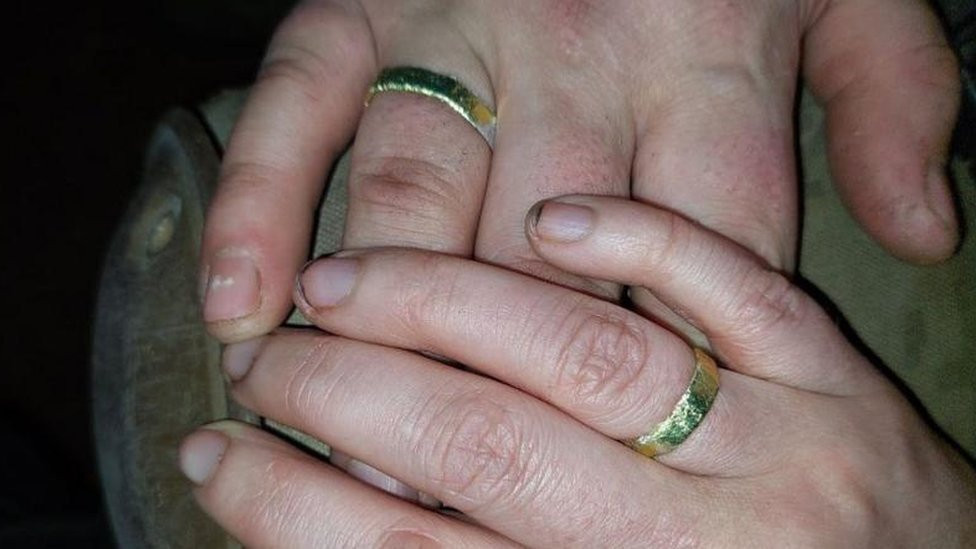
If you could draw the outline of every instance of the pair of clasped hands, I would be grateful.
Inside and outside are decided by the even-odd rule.
[[[792,116],[799,72],[825,109],[830,162],[839,191],[865,230],[894,255],[923,264],[950,256],[959,236],[944,165],[960,92],[956,62],[933,14],[918,0],[406,1],[303,1],[279,27],[230,143],[207,221],[202,252],[205,320],[211,333],[227,344],[222,362],[236,399],[251,410],[325,440],[335,451],[328,465],[257,429],[229,421],[204,426],[182,442],[179,461],[205,511],[247,547],[367,547],[972,546],[976,541],[976,482],[970,465],[923,422],[899,391],[847,342],[821,308],[791,283],[798,219]],[[456,78],[498,112],[495,148],[441,101],[408,93],[380,93],[364,108],[365,93],[384,67],[420,67]],[[703,421],[674,451],[649,459],[624,444],[666,418],[688,386],[695,363],[693,347],[704,347],[720,363],[720,389]],[[305,264],[314,213],[329,167],[354,136],[343,252]],[[294,303],[320,330],[277,329]]]

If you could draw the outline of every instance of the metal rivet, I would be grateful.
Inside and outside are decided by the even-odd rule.
[[[162,251],[172,240],[175,233],[176,222],[171,211],[161,217],[150,230],[147,241],[147,254],[154,255]]]
[[[140,261],[149,259],[165,250],[173,240],[179,225],[182,211],[182,199],[175,194],[168,193],[154,195],[148,199],[147,204],[143,211],[142,218],[133,234],[135,238],[133,242]]]

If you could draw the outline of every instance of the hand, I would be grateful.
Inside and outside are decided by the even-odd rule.
[[[233,345],[225,365],[237,400],[260,413],[320,437],[343,451],[434,496],[464,515],[438,514],[369,487],[255,429],[228,421],[205,427],[185,440],[180,457],[203,508],[234,536],[250,547],[389,546],[496,547],[510,545],[589,547],[670,546],[971,546],[976,540],[976,477],[965,461],[927,427],[896,389],[844,340],[832,321],[812,300],[746,250],[672,213],[616,198],[576,196],[547,202],[529,217],[528,239],[542,258],[575,274],[648,288],[705,332],[723,366],[720,391],[704,421],[676,450],[652,461],[616,441],[641,435],[668,415],[691,378],[692,351],[681,338],[628,310],[569,289],[468,260],[416,251],[367,251],[316,261],[303,272],[295,295],[305,315],[334,336],[308,331],[280,331],[253,343]],[[460,361],[475,371],[461,371],[408,351],[430,351]]]
[[[956,64],[935,19],[920,0],[768,0],[761,2],[621,0],[610,4],[577,0],[345,1],[307,0],[280,27],[229,144],[219,186],[208,216],[202,251],[204,278],[209,280],[204,312],[211,333],[227,342],[261,335],[278,326],[291,306],[290,284],[307,255],[312,217],[328,167],[355,134],[345,248],[392,245],[435,250],[510,267],[613,299],[620,288],[567,274],[542,263],[521,232],[523,214],[539,199],[572,193],[630,196],[677,211],[743,244],[776,268],[791,269],[795,250],[796,192],[791,116],[799,70],[826,108],[831,164],[842,194],[868,231],[895,254],[918,262],[936,261],[950,254],[956,241],[956,222],[942,168],[959,97]],[[498,134],[494,152],[462,118],[438,102],[410,94],[382,93],[363,111],[365,92],[382,67],[420,66],[457,77],[498,111]],[[639,289],[632,297],[642,310],[665,314],[655,299]]]

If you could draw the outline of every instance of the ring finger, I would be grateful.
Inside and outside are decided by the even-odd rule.
[[[659,529],[662,514],[700,522],[700,510],[692,509],[697,484],[673,469],[660,465],[591,430],[544,403],[497,382],[432,361],[409,352],[308,332],[284,331],[266,337],[250,369],[240,378],[243,368],[230,368],[238,379],[233,388],[235,398],[251,408],[328,441],[333,446],[436,497],[489,528],[531,546],[548,546],[574,541],[577,546],[600,546],[603,538],[645,543],[648,532]],[[603,526],[599,535],[587,524],[599,516]],[[674,523],[667,528],[694,529],[701,525]],[[591,464],[602,464],[598,475]],[[568,502],[564,507],[550,502]]]
[[[475,127],[443,101],[423,94],[398,91],[381,91],[371,98],[360,122],[350,166],[348,212],[343,248],[360,248],[392,245],[433,250],[464,256],[471,255],[491,159],[490,135],[483,137]],[[422,24],[405,23],[390,24],[389,17],[371,17],[382,67],[419,67],[434,74],[449,76],[480,100],[488,110],[494,111],[494,99],[490,79],[467,40],[443,17],[426,17]]]
[[[578,420],[613,439],[629,439],[646,433],[671,414],[696,371],[693,353],[680,338],[632,312],[599,299],[498,268],[435,254],[405,251],[363,252],[314,262],[301,277],[303,292],[295,297],[305,316],[327,331],[346,337],[396,347],[429,352],[450,358],[559,407]],[[774,386],[730,372],[722,372],[722,389],[700,427],[673,454],[661,457],[668,464],[697,474],[746,473],[756,464],[743,441],[755,444],[757,438],[736,436],[757,423],[768,424],[763,415],[764,406],[792,389]],[[757,432],[789,437],[775,424]],[[707,451],[695,450],[705,444]]]
[[[485,136],[441,99],[420,94],[387,91],[373,94],[361,119],[351,157],[347,218],[343,239],[343,248],[366,248],[380,246],[400,246],[433,250],[463,256],[472,254],[491,159],[490,134]],[[388,68],[420,67],[433,72],[411,71],[415,78],[425,78],[433,74],[448,75],[481,101],[487,110],[494,111],[490,80],[466,40],[443,15],[424,17],[421,23],[413,24],[405,13],[391,19],[390,12],[397,9],[389,4],[371,22],[380,56],[380,66]],[[412,488],[338,452],[332,456],[332,462],[365,481],[410,499],[429,499]]]

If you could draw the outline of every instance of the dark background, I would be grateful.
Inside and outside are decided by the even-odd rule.
[[[4,33],[11,40],[3,60],[4,113],[3,242],[2,279],[5,321],[0,369],[0,547],[112,546],[102,511],[91,440],[89,362],[94,296],[101,263],[110,237],[139,178],[145,143],[154,124],[170,106],[196,104],[222,88],[246,85],[252,78],[271,31],[290,3],[284,0],[183,0],[172,2],[38,2],[5,8]]]
[[[155,122],[172,105],[193,106],[222,88],[246,85],[252,78],[271,31],[291,2],[287,0],[181,0],[166,3],[118,2],[31,3],[6,8],[5,35],[11,39],[4,58],[4,135],[2,309],[7,316],[0,362],[0,547],[111,546],[111,538],[102,511],[91,441],[89,362],[94,295],[101,262],[110,236],[139,177],[145,143]],[[971,67],[976,53],[976,20],[972,1],[956,1],[946,9],[960,43],[968,41],[966,56]],[[972,150],[973,136],[958,136],[956,145]]]

